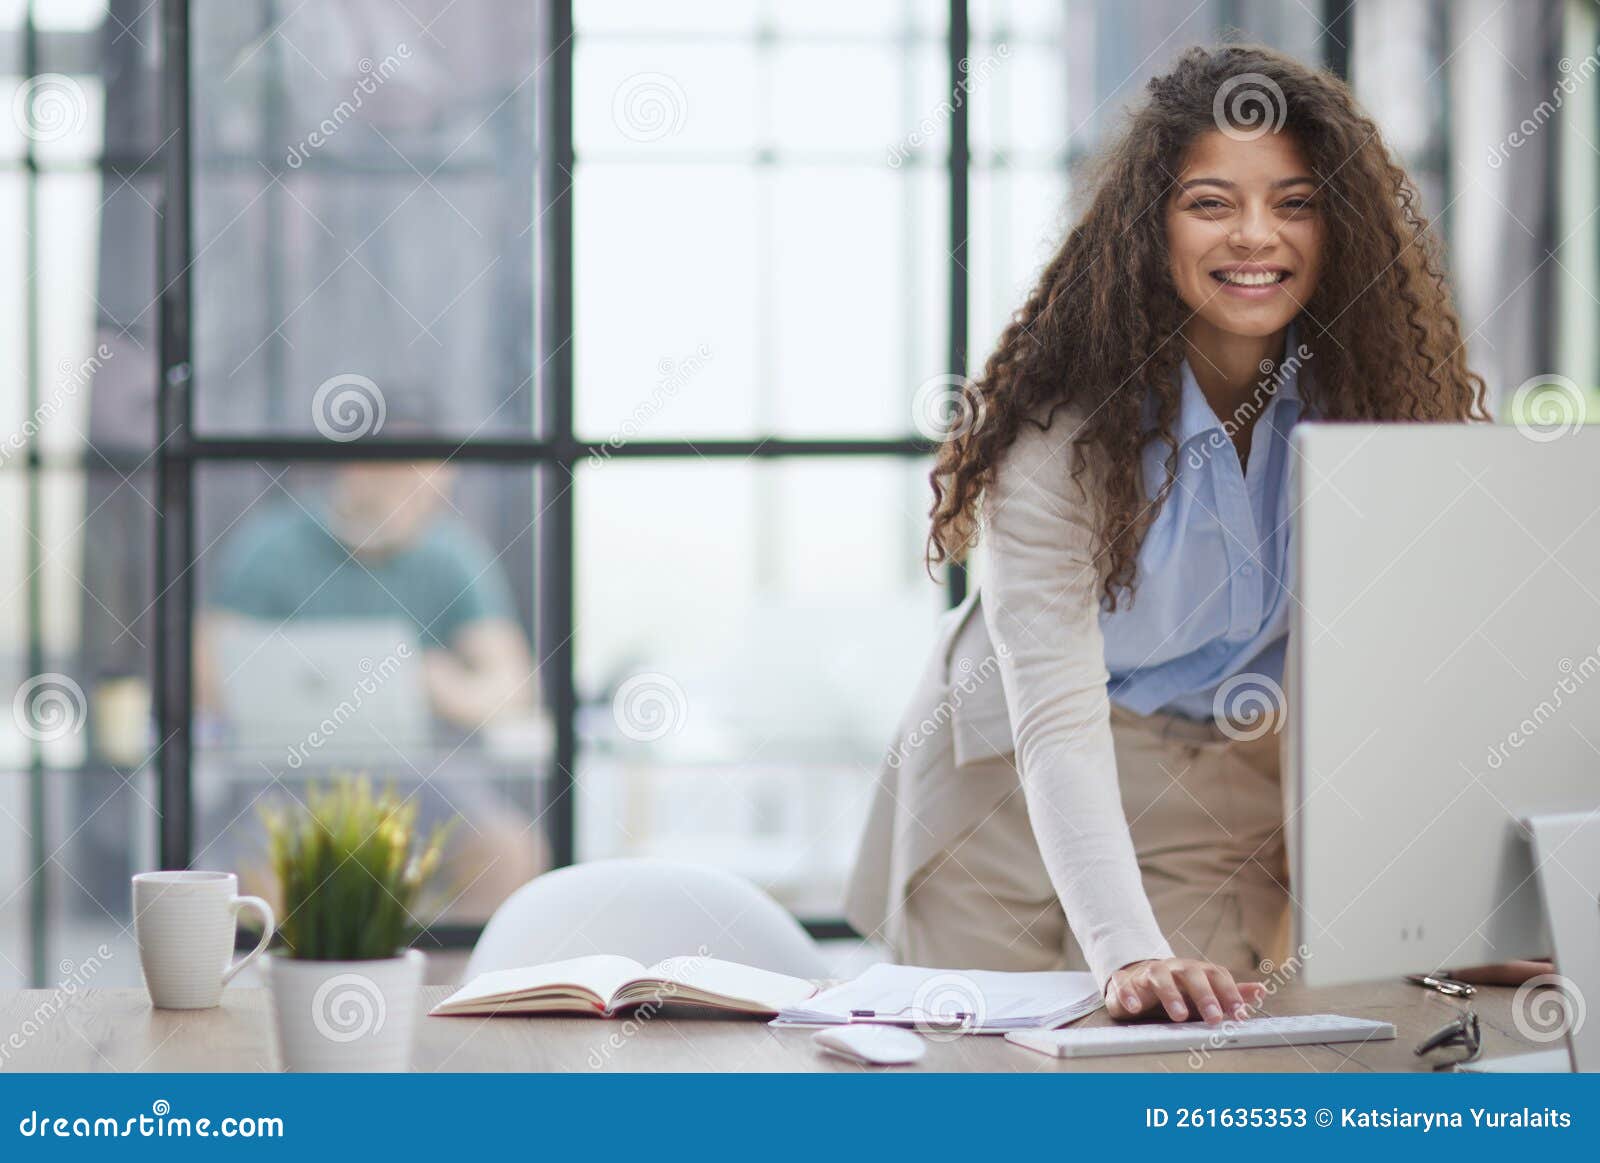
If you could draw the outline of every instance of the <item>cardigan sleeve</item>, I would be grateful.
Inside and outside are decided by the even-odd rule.
[[[1006,454],[982,503],[986,567],[981,604],[996,654],[1011,720],[1019,773],[1029,815],[1042,859],[1075,936],[1103,992],[1112,971],[1135,961],[1173,955],[1147,900],[1121,800],[1109,717],[1108,678],[1099,619],[1100,576],[1094,560],[1095,506],[1071,473],[1082,452],[1071,442],[1078,423],[1060,412],[1046,431],[1027,421]]]

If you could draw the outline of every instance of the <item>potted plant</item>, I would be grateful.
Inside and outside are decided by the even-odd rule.
[[[407,948],[418,927],[414,918],[422,889],[439,865],[445,829],[420,837],[416,824],[416,803],[401,801],[389,790],[375,796],[368,781],[344,779],[325,791],[311,787],[305,804],[286,810],[264,810],[270,862],[277,879],[281,909],[275,947],[263,960],[283,1068],[292,1071],[395,1072],[409,1070],[424,962],[423,953]]]

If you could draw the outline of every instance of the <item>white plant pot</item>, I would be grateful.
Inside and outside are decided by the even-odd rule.
[[[282,1069],[294,1072],[404,1072],[409,1070],[419,1008],[425,956],[418,950],[409,950],[400,957],[365,961],[317,961],[290,959],[274,953],[263,958],[262,965],[271,1000]]]

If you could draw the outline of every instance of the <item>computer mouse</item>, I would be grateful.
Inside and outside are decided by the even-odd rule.
[[[891,1026],[862,1023],[826,1028],[813,1035],[813,1042],[826,1051],[859,1063],[875,1065],[909,1065],[917,1062],[924,1056],[926,1044],[923,1038],[911,1031]]]

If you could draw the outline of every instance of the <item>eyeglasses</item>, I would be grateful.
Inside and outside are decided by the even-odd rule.
[[[1443,1070],[1477,1060],[1482,1048],[1481,1030],[1478,1016],[1473,1010],[1466,1010],[1451,1021],[1417,1045],[1414,1052],[1421,1057],[1438,1050],[1451,1049],[1463,1051],[1455,1057],[1433,1062],[1434,1070]]]

